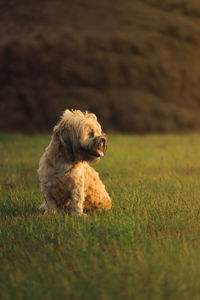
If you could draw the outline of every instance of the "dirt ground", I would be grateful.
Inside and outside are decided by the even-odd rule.
[[[199,0],[103,0],[99,1],[89,0],[75,0],[71,1],[61,0],[28,1],[24,0],[0,0],[0,9],[0,131],[38,132],[51,130],[59,115],[66,108],[86,109],[97,114],[105,131],[135,132],[139,133],[154,132],[176,132],[200,130],[200,4]]]

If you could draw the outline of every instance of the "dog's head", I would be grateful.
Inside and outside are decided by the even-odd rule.
[[[60,143],[63,150],[70,156],[73,161],[95,161],[100,159],[100,157],[104,156],[107,146],[107,140],[106,135],[102,132],[100,124],[99,124],[95,115],[87,112],[82,112],[78,110],[71,111],[66,109],[59,122],[54,128],[53,134]]]

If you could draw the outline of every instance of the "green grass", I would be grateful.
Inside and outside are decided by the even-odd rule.
[[[39,159],[50,138],[46,135],[25,136],[0,134],[0,295],[1,299],[151,299],[200,299],[200,135],[132,136],[124,136],[116,135],[110,136],[110,143],[107,155],[100,163],[94,164],[113,199],[112,211],[91,214],[87,217],[72,217],[62,214],[43,216],[38,207],[42,200],[36,171]]]

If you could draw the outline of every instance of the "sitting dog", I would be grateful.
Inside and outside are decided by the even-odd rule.
[[[97,161],[104,155],[107,145],[107,138],[103,133],[95,115],[87,112],[82,112],[78,110],[65,110],[60,120],[53,130],[53,134],[50,143],[46,149],[40,160],[38,172],[42,193],[44,197],[44,201],[40,208],[44,208],[47,212],[54,212],[59,209],[67,210],[71,213],[77,215],[81,215],[83,211],[92,208],[103,209],[107,210],[111,208],[111,199],[106,191],[105,187],[100,179],[98,174],[94,169],[89,166],[88,162]]]

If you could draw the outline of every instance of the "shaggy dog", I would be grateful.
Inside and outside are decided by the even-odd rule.
[[[97,161],[104,155],[107,145],[107,138],[103,133],[95,115],[87,112],[65,110],[60,120],[53,130],[53,134],[49,145],[40,159],[38,171],[42,194],[45,200],[41,206],[48,212],[54,212],[59,209],[67,210],[71,213],[77,215],[81,215],[84,209],[94,208],[107,210],[111,208],[111,200],[97,172],[89,166],[88,162]]]

